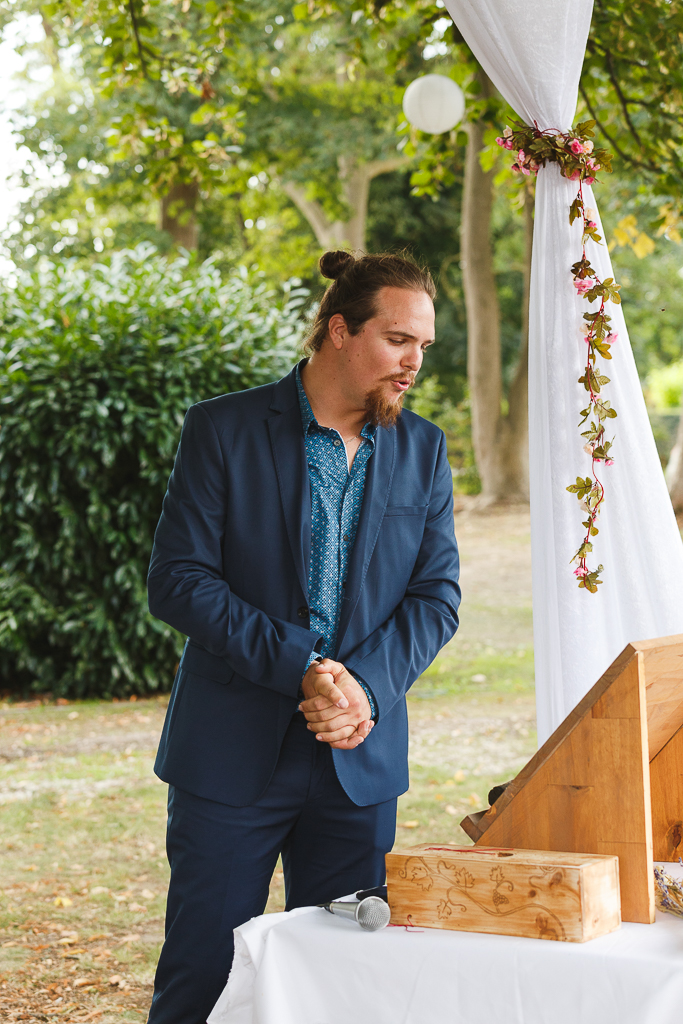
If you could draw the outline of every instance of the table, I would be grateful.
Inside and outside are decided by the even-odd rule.
[[[236,959],[230,979],[207,1024],[680,1024],[683,1008],[683,919],[658,912],[655,925],[623,924],[618,931],[583,944],[437,930],[408,930],[394,926],[375,933],[364,932],[356,925],[313,907],[255,918],[236,930]],[[664,865],[669,872],[680,874],[672,865]]]

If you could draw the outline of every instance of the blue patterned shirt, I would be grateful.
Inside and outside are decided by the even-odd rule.
[[[319,425],[315,418],[301,381],[300,368],[296,366],[296,382],[301,412],[311,493],[311,552],[308,585],[309,590],[310,628],[321,634],[323,641],[320,652],[312,652],[309,664],[317,657],[334,657],[340,616],[350,559],[357,530],[364,492],[367,464],[374,451],[376,428],[366,423],[361,432],[361,442],[349,471],[345,443],[336,430]],[[358,680],[368,696],[372,717],[376,718],[376,708],[372,693],[364,681]]]

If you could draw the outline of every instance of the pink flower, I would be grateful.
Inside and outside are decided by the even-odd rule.
[[[514,162],[516,163],[512,163],[511,170],[515,172],[519,172],[521,169],[518,163]]]
[[[611,333],[606,336],[605,341],[609,345],[613,344],[617,341],[618,337],[618,333]]]
[[[570,148],[571,152],[575,155],[581,155],[585,153],[584,145],[577,139],[573,139],[570,143]]]
[[[593,158],[589,157],[586,161],[586,164],[590,169],[595,170],[599,168],[599,164],[598,166]]]
[[[504,139],[501,137],[497,137],[495,141],[501,147],[505,145]]]
[[[588,574],[589,570],[585,567],[580,566],[574,571],[574,575],[580,578],[584,577]]]
[[[520,167],[520,171],[525,175],[529,177],[531,172],[530,172],[529,168],[523,165]]]
[[[580,180],[581,176],[581,171],[577,169],[572,172],[572,174],[568,176],[568,180],[573,181]]]
[[[585,180],[585,184],[590,185],[591,185],[596,181],[595,177],[590,176],[583,179]]]
[[[510,151],[514,149],[514,145],[512,140],[508,138],[504,142],[504,147],[505,149]]]
[[[614,460],[610,459],[605,459],[605,465],[607,466],[611,466],[614,464]]]
[[[597,226],[596,222],[592,221],[593,220],[588,220],[585,225],[586,230],[596,230]]]
[[[576,289],[579,296],[583,296],[591,287],[591,281],[584,279],[574,279],[574,285]],[[587,324],[583,326],[587,328]]]

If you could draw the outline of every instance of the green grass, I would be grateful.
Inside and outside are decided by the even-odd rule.
[[[438,697],[457,697],[478,696],[485,697],[521,694],[534,695],[534,661],[532,648],[521,646],[515,649],[497,650],[491,646],[478,644],[472,649],[467,644],[461,644],[456,648],[447,648],[414,685],[410,692],[410,700],[429,700]]]

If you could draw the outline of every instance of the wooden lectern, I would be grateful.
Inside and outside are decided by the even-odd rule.
[[[617,855],[619,859],[623,921],[650,923],[654,921],[653,860],[676,861],[683,853],[683,634],[630,644],[489,809],[466,817],[460,825],[479,846]]]

